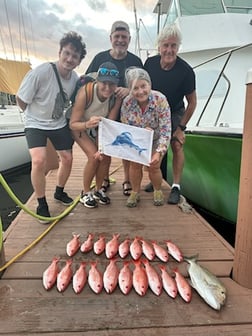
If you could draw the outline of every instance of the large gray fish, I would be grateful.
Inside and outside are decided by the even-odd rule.
[[[213,309],[220,310],[226,299],[226,289],[219,279],[205,268],[201,266],[197,263],[197,256],[193,256],[191,257],[184,257],[184,260],[188,262],[189,264],[188,268],[188,272],[190,276],[192,286],[204,300],[207,304],[211,306]]]

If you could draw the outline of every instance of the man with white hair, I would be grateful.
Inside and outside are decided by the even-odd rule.
[[[158,48],[159,54],[148,58],[143,66],[148,72],[152,81],[152,88],[161,92],[165,95],[171,108],[172,130],[171,147],[173,154],[173,182],[171,192],[167,202],[170,204],[177,204],[180,199],[180,182],[184,164],[184,155],[183,146],[185,142],[185,134],[186,126],[192,115],[196,107],[196,91],[195,74],[190,65],[177,55],[181,42],[181,33],[177,26],[174,24],[164,28],[161,32],[158,38]],[[161,164],[162,175],[165,180],[167,179],[167,152]],[[149,184],[145,187],[145,191],[153,191],[153,185]],[[184,103],[184,98],[186,101],[186,107]]]

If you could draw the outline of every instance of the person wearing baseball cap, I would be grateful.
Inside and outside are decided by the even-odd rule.
[[[99,68],[97,74],[96,80],[99,82],[110,82],[116,85],[118,85],[119,81],[119,72],[117,68],[113,63],[109,62],[104,62]]]
[[[72,131],[73,138],[80,147],[87,157],[87,161],[83,173],[83,188],[80,201],[86,208],[96,208],[98,204],[106,205],[110,204],[110,199],[102,188],[102,184],[110,165],[110,157],[101,154],[98,150],[98,125],[102,117],[116,120],[118,116],[120,107],[122,101],[120,97],[115,96],[115,91],[119,82],[119,72],[115,64],[111,62],[104,62],[99,67],[97,73],[96,80],[88,83],[80,88],[76,97],[75,103],[73,107],[69,125]],[[96,182],[96,189],[94,192],[91,187],[94,177]],[[90,102],[90,95],[92,98]]]
[[[125,73],[126,69],[133,66],[143,68],[143,64],[140,58],[132,53],[128,51],[128,49],[131,39],[130,31],[129,26],[125,21],[119,20],[112,24],[110,32],[110,36],[111,48],[107,50],[100,52],[94,57],[86,71],[86,74],[97,72],[101,64],[105,62],[111,62],[116,65],[119,71],[119,82],[117,87],[115,91],[116,96],[122,99],[126,97],[129,93],[129,90],[126,85],[125,78]],[[129,179],[129,161],[125,160],[122,160],[124,171],[124,180],[122,184],[123,193],[125,196],[129,196],[132,188]],[[103,184],[103,188],[105,191],[110,187],[109,170],[107,176],[104,180]],[[118,114],[118,121],[120,121],[120,117]]]
[[[112,25],[111,29],[111,33],[112,35],[115,31],[120,30],[124,30],[128,32],[130,35],[130,32],[129,27],[127,23],[123,21],[115,21]]]

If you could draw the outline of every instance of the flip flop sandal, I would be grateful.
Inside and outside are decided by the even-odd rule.
[[[132,189],[131,185],[129,181],[125,181],[122,183],[123,189],[123,194],[126,196],[130,196],[130,192]]]
[[[103,183],[101,189],[105,192],[109,189],[110,185],[110,180],[105,178],[104,178]]]

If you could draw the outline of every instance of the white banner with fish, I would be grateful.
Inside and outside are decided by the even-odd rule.
[[[136,162],[144,165],[148,166],[151,160],[152,152],[153,134],[153,130],[146,129],[125,124],[107,119],[103,118],[99,124],[98,138],[99,144],[99,151],[109,156],[123,159]]]

